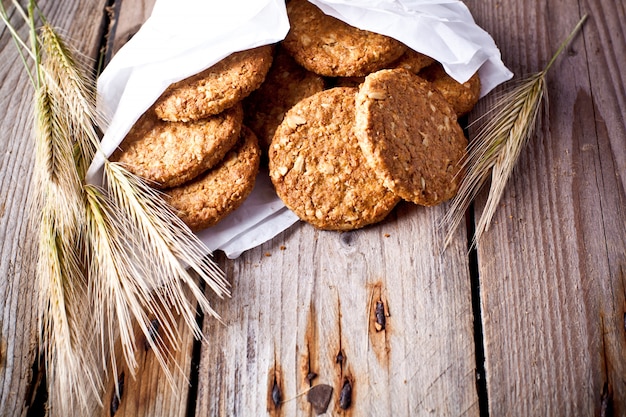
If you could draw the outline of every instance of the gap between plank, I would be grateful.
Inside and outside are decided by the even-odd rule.
[[[476,247],[472,243],[473,238],[475,231],[475,215],[474,204],[471,204],[466,215],[467,244],[468,250],[468,260],[470,276],[471,290],[471,298],[473,317],[473,331],[475,350],[476,372],[476,384],[480,417],[489,417],[489,406],[485,364],[484,337],[482,323],[479,268],[478,263],[478,255]]]
[[[33,417],[44,416],[46,413],[46,406],[48,398],[46,374],[43,364],[43,358],[40,357],[39,350],[37,347],[34,362],[32,366],[32,377],[27,390],[27,400],[26,404],[28,408],[26,413],[26,417]]]
[[[196,417],[197,398],[199,378],[199,372],[201,357],[202,339],[194,338],[192,351],[192,355],[189,373],[189,388],[188,392],[186,417]],[[201,331],[203,328],[204,314],[198,304],[196,307],[196,322]],[[202,292],[204,293],[207,285],[202,281],[199,285]]]
[[[99,47],[98,50],[98,56],[94,70],[95,78],[97,78],[112,58],[112,53],[115,37],[119,12],[121,5],[121,0],[107,0],[103,10],[103,14]]]

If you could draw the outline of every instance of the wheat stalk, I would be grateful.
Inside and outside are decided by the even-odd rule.
[[[176,346],[177,331],[172,325],[174,318],[170,312],[163,310],[153,295],[151,285],[144,279],[145,271],[141,270],[142,261],[126,247],[128,228],[128,224],[120,217],[104,192],[94,185],[86,185],[85,190],[86,200],[87,226],[89,241],[88,258],[91,300],[97,301],[94,305],[94,316],[99,335],[103,364],[110,360],[114,378],[118,378],[114,344],[119,338],[127,366],[133,375],[138,366],[135,356],[137,345],[132,323],[137,323],[144,335],[150,335],[151,314],[156,315],[164,323],[165,334],[170,344]],[[167,361],[160,340],[146,337],[147,341],[153,349],[169,380],[173,380],[167,369]]]
[[[36,57],[34,76],[30,78],[35,84],[35,161],[33,185],[34,191],[29,216],[33,225],[39,230],[37,267],[38,316],[42,348],[48,384],[57,388],[49,391],[49,408],[59,415],[69,415],[77,406],[85,408],[93,397],[98,398],[99,391],[102,387],[96,361],[89,347],[93,341],[84,319],[78,311],[86,298],[86,283],[79,251],[83,220],[81,179],[74,163],[74,143],[69,122],[64,116],[64,106],[54,83],[55,75],[47,65],[48,61],[40,59],[38,39],[31,36],[31,55]],[[32,25],[33,8],[31,4],[29,21]]]
[[[211,253],[175,214],[158,193],[118,164],[104,160],[104,184],[102,188],[85,183],[85,174],[96,153],[101,152],[96,124],[105,125],[95,109],[95,82],[74,58],[74,53],[40,13],[39,17],[43,22],[38,35],[35,26],[35,0],[30,0],[27,14],[15,0],[14,5],[29,27],[30,46],[17,35],[0,1],[0,18],[11,32],[28,72],[27,55],[35,61],[35,71],[29,72],[35,91],[35,198],[29,216],[40,235],[37,276],[42,350],[48,375],[49,415],[72,415],[77,402],[84,412],[92,395],[99,399],[103,385],[100,377],[109,362],[115,379],[118,373],[114,345],[116,340],[120,341],[124,359],[132,374],[138,366],[135,357],[136,337],[132,327],[136,323],[154,352],[173,387],[174,381],[168,367],[169,352],[165,346],[177,349],[179,333],[174,313],[181,314],[195,336],[201,338],[202,333],[195,320],[196,304],[207,314],[218,317],[198,284],[192,270],[220,297],[228,295],[228,283],[218,266],[206,255]],[[81,314],[86,300],[94,314],[95,328],[86,315]],[[150,327],[153,316],[158,319],[162,331],[156,338]],[[192,293],[191,299],[186,296],[187,288]]]
[[[41,222],[39,230],[39,253],[37,266],[38,276],[45,276],[47,279],[38,279],[39,315],[42,341],[46,347],[44,356],[49,384],[58,388],[49,392],[50,408],[56,410],[58,415],[70,415],[76,404],[85,407],[90,398],[102,385],[97,372],[87,372],[94,367],[94,360],[89,349],[83,349],[92,341],[83,319],[76,308],[85,300],[86,288],[79,261],[74,252],[65,242],[66,237],[55,224],[56,216],[55,207],[45,206],[40,217]]]
[[[117,378],[117,365],[113,344],[116,339],[120,341],[125,362],[133,375],[138,365],[134,357],[136,346],[133,323],[137,323],[164,370],[166,377],[173,385],[174,381],[167,367],[165,344],[154,339],[150,331],[151,317],[158,317],[167,345],[177,348],[178,333],[174,316],[168,308],[182,315],[196,337],[201,337],[202,333],[195,319],[197,302],[205,313],[217,316],[186,267],[194,269],[219,296],[227,295],[227,285],[222,273],[214,263],[205,259],[208,250],[175,215],[166,203],[141,180],[120,166],[105,159],[105,190],[100,190],[88,185],[84,187],[87,218],[84,245],[87,251],[90,288],[90,304],[94,306],[99,320],[107,320],[99,324],[102,353],[109,352],[114,377]],[[95,112],[93,86],[77,70],[70,51],[50,26],[44,25],[42,32],[42,41],[49,59],[54,62],[51,73],[60,73],[57,85],[63,96],[65,108],[73,134],[82,150],[80,160],[92,161],[94,152],[99,150],[99,137],[94,125],[99,118]],[[186,297],[182,283],[192,290],[192,301]],[[79,163],[81,174],[86,173],[86,166]]]
[[[220,298],[229,294],[228,285],[221,270],[207,257],[207,249],[182,221],[174,213],[166,204],[157,191],[151,188],[140,178],[131,173],[118,163],[105,162],[104,172],[109,194],[121,211],[129,214],[129,219],[133,228],[134,246],[142,255],[147,275],[156,278],[151,284],[156,288],[161,287],[168,295],[166,299],[184,318],[197,337],[202,336],[195,319],[195,306],[189,304],[180,283],[184,284],[192,291],[194,300],[198,302],[203,312],[207,313],[217,318],[218,316],[195,283],[195,279],[188,271],[193,270]]]
[[[86,298],[85,277],[81,265],[80,252],[83,220],[82,201],[82,191],[74,163],[71,141],[62,133],[66,131],[66,125],[54,117],[59,109],[43,83],[38,90],[35,111],[38,116],[36,124],[35,139],[37,148],[34,175],[35,202],[32,208],[31,218],[39,231],[37,277],[39,299],[38,314],[42,331],[42,343],[49,384],[58,386],[58,390],[52,390],[49,394],[50,407],[62,415],[73,410],[74,397],[78,397],[81,406],[87,406],[91,394],[97,394],[102,385],[99,378],[94,358],[86,347],[91,339],[79,311]]]
[[[35,111],[37,115],[35,134],[36,150],[33,186],[34,190],[30,216],[32,224],[39,229],[37,279],[39,299],[38,306],[38,316],[42,333],[42,343],[49,383],[58,385],[60,389],[48,394],[51,408],[67,411],[72,411],[75,396],[79,397],[81,405],[86,405],[89,395],[84,392],[90,386],[97,389],[98,383],[84,384],[85,371],[94,368],[84,347],[88,338],[77,311],[86,293],[83,287],[85,280],[76,248],[80,246],[82,215],[80,208],[81,196],[80,182],[74,167],[72,144],[62,132],[66,131],[67,126],[55,117],[58,107],[46,86],[43,82],[36,93]],[[92,373],[87,379],[98,381],[97,377]],[[57,395],[60,391],[71,395]]]
[[[558,57],[577,34],[588,16],[584,15],[566,39],[561,44],[544,69],[528,76],[518,82],[516,86],[497,100],[493,108],[483,116],[482,122],[468,148],[468,155],[464,162],[465,174],[459,188],[440,224],[446,231],[445,248],[451,243],[455,231],[463,219],[468,208],[486,183],[491,179],[490,189],[486,204],[476,227],[471,246],[475,246],[489,227],[509,179],[524,147],[534,132],[542,105],[547,103],[547,74]]]
[[[78,171],[83,181],[88,167],[93,159],[100,140],[99,134],[93,126],[106,124],[103,115],[96,111],[96,92],[95,80],[87,76],[88,72],[87,68],[77,61],[74,57],[75,55],[60,37],[49,23],[45,22],[40,29],[40,36],[43,49],[46,55],[46,74],[57,74],[54,78],[57,96],[65,110],[60,117],[66,117],[70,129],[69,133],[75,140],[77,151],[75,156],[77,161]]]
[[[81,249],[84,236],[84,220],[82,181],[84,176],[77,168],[75,151],[77,144],[75,122],[66,115],[66,93],[57,83],[64,76],[54,65],[54,60],[45,55],[35,67],[36,81],[34,112],[36,116],[35,133],[36,152],[34,174],[34,203],[31,207],[33,211],[30,215],[38,224],[40,231],[37,281],[39,298],[38,307],[42,340],[41,344],[47,373],[49,410],[51,415],[71,415],[77,409],[86,409],[93,398],[98,399],[103,386],[100,373],[101,365],[92,352],[95,341],[89,323],[81,312],[87,300],[87,279],[84,272]]]

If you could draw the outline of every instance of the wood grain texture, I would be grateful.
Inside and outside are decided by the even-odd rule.
[[[117,0],[111,9],[112,25],[109,35],[108,46],[109,51],[108,60],[129,40],[137,33],[141,26],[149,17],[155,4],[156,0],[134,0],[131,2],[121,0]]]
[[[0,416],[16,416],[25,415],[34,394],[33,366],[36,362],[37,346],[37,328],[35,285],[36,245],[34,231],[29,228],[26,212],[28,206],[30,182],[34,157],[34,144],[32,136],[32,110],[33,90],[16,49],[6,28],[2,25],[0,29],[0,127],[0,190],[0,254],[0,378]],[[96,58],[102,33],[100,24],[103,14],[104,1],[68,2],[40,1],[39,5],[48,19],[60,30],[85,57]],[[6,6],[21,34],[25,35],[27,31],[10,3],[5,1]]]
[[[504,61],[519,75],[540,70],[584,12],[590,15],[582,33],[561,58],[549,75],[549,111],[541,120],[542,126],[529,144],[506,191],[492,228],[481,243],[478,252],[489,408],[491,416],[542,415],[626,415],[626,339],[625,334],[626,208],[626,126],[623,116],[626,112],[624,72],[626,46],[623,1],[574,1],[552,2],[523,1],[519,2],[479,1],[468,2],[483,27],[490,32],[501,47]]]
[[[116,378],[112,374],[108,379],[103,397],[103,408],[95,403],[93,411],[87,415],[104,417],[117,416],[131,416],[135,417],[152,416],[183,417],[187,416],[190,382],[189,378],[192,365],[194,342],[194,336],[180,315],[176,320],[179,333],[178,347],[166,346],[163,350],[168,352],[167,363],[167,371],[164,370],[140,329],[136,325],[135,334],[137,342],[137,349],[135,353],[138,368],[134,374],[124,362],[122,353],[119,345],[117,346],[116,359],[118,366]],[[157,339],[161,327],[158,321],[153,318],[151,330]]]
[[[420,208],[407,203],[400,205],[387,221],[363,230],[342,233],[318,231],[306,224],[299,224],[272,241],[246,253],[236,261],[224,260],[224,267],[233,281],[233,298],[217,305],[227,325],[208,320],[205,330],[210,342],[203,346],[196,416],[229,415],[246,415],[255,410],[266,410],[270,416],[315,415],[304,394],[312,385],[327,384],[334,388],[329,408],[330,415],[440,415],[445,416],[478,415],[469,277],[464,236],[460,233],[454,245],[442,256],[441,236],[435,233],[435,223],[443,214],[442,208]],[[377,332],[375,310],[377,301],[384,304],[386,327]],[[339,398],[346,382],[351,385],[351,404],[345,411]],[[281,403],[271,401],[274,379],[280,390]]]

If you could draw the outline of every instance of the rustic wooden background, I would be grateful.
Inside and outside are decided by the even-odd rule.
[[[523,153],[490,229],[475,252],[468,254],[468,229],[460,228],[451,247],[442,254],[442,236],[435,227],[447,207],[424,208],[402,203],[384,223],[350,233],[320,232],[302,223],[233,261],[216,254],[232,285],[232,299],[214,302],[225,324],[207,318],[202,323],[208,341],[200,345],[186,333],[178,356],[187,375],[177,374],[178,395],[171,391],[150,352],[138,352],[143,366],[134,379],[125,373],[123,394],[114,414],[118,416],[316,415],[306,391],[326,384],[333,388],[327,415],[419,415],[462,416],[626,415],[626,76],[626,3],[622,0],[466,0],[475,20],[495,38],[507,66],[519,76],[539,70],[584,13],[590,14],[583,31],[549,74],[549,108],[539,129]],[[33,158],[31,102],[33,92],[5,27],[0,30],[0,320],[0,416],[38,416],[42,411],[33,285],[35,242],[25,217]],[[44,13],[85,55],[96,59],[105,45],[109,56],[134,34],[150,13],[154,0],[40,1]],[[108,386],[104,409],[94,409],[93,415],[112,416],[112,386]],[[493,103],[495,93],[482,100],[469,117],[470,123]],[[468,215],[470,231],[486,200],[483,194]],[[384,330],[377,323],[377,312],[384,311]]]

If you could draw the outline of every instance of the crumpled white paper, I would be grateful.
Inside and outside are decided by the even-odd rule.
[[[284,0],[230,0],[226,2],[195,0],[157,0],[151,16],[129,42],[116,54],[98,79],[98,107],[110,120],[102,142],[102,150],[108,156],[114,151],[136,121],[156,100],[170,84],[202,71],[234,52],[280,41],[286,36],[289,27]],[[492,38],[476,24],[466,6],[459,0],[310,0],[326,13],[357,27],[394,37],[416,50],[432,57],[441,62],[448,73],[460,82],[464,82],[479,69],[483,95],[513,75],[500,60],[500,53]],[[261,172],[252,193],[240,208],[216,225],[198,233],[199,238],[212,250],[222,249],[230,259],[237,257],[243,252],[272,238],[296,222],[298,217],[286,208],[274,192],[267,172]],[[102,154],[98,156],[88,171],[88,182],[101,182]]]
[[[491,36],[476,24],[470,12],[462,1],[455,0],[309,0],[327,14],[361,29],[379,33],[395,38],[415,50],[433,58],[441,63],[448,74],[459,82],[464,84],[478,69],[481,80],[481,96],[485,95],[499,84],[511,78],[513,74],[502,64],[500,52]]]

